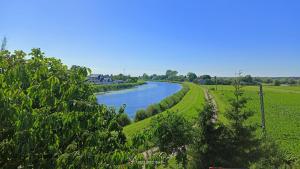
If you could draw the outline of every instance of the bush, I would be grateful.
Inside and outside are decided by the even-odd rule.
[[[159,104],[152,104],[154,105],[150,105],[146,110],[147,114],[152,116],[157,114],[161,112],[161,109]]]
[[[149,118],[149,114],[143,109],[137,111],[135,117],[135,121],[134,119],[135,122],[140,121],[147,118],[148,116]]]
[[[171,98],[173,97],[169,97],[167,100],[168,106],[168,108],[171,108],[175,103],[173,99]]]
[[[166,100],[162,100],[159,104],[160,105],[160,109],[163,111],[167,109],[168,109],[168,104]]]
[[[123,127],[130,124],[131,122],[131,121],[127,114],[126,113],[123,113],[119,114],[118,118],[117,122],[118,120],[119,125]]]
[[[176,161],[177,163],[181,163],[184,167],[185,168],[187,164],[187,152],[186,147],[190,142],[191,144],[192,131],[193,129],[191,124],[182,116],[172,112],[168,112],[167,114],[163,115],[159,115],[151,120],[151,127],[153,135],[152,139],[154,144],[158,147],[160,151],[169,154],[169,155],[174,153],[175,152]]]

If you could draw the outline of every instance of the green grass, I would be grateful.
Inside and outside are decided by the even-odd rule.
[[[167,110],[159,114],[164,114],[168,111],[177,113],[183,116],[188,120],[192,120],[198,116],[198,110],[202,109],[205,101],[203,89],[198,85],[191,83],[185,82],[184,85],[188,85],[190,89],[178,104]],[[136,133],[141,131],[149,126],[152,118],[156,116],[153,116],[138,122],[133,123],[125,127],[124,126],[124,131],[125,135],[129,138],[135,134]]]
[[[294,157],[300,159],[300,87],[294,86],[264,86],[265,108],[265,113],[267,134],[271,136],[280,146],[283,150],[290,154]],[[219,86],[219,90],[217,91],[210,90],[214,97],[217,103],[220,112],[218,115],[219,120],[226,123],[224,115],[225,110],[229,107],[228,100],[233,97],[233,86]],[[260,104],[258,91],[258,87],[254,86],[249,86],[243,88],[246,97],[250,98],[250,99],[246,107],[257,112],[255,114],[248,122],[254,123],[261,124]],[[210,88],[213,86],[205,86]]]

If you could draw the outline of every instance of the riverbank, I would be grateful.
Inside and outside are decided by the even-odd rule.
[[[146,84],[146,82],[144,81],[139,81],[135,83],[123,83],[117,84],[101,85],[94,85],[94,93],[100,93],[110,91],[114,91],[126,89],[132,88],[140,85]]]
[[[193,83],[187,82],[182,83],[188,85],[190,89],[185,95],[182,99],[181,101],[171,108],[159,114],[165,114],[167,111],[177,113],[185,117],[189,120],[191,121],[198,117],[198,111],[202,109],[205,102],[204,92],[202,88],[200,86]],[[123,128],[124,133],[127,137],[128,138],[132,137],[134,134],[139,132],[148,127],[149,127],[151,121],[153,117],[157,116],[155,115],[141,121],[136,122],[129,125]]]

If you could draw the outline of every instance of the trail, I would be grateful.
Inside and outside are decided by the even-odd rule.
[[[213,112],[214,112],[212,121],[215,123],[217,120],[218,110],[216,102],[211,94],[210,94],[208,89],[204,89],[205,95],[205,99],[207,100],[208,104],[210,104],[213,108]]]

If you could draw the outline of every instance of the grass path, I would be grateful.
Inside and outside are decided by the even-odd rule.
[[[174,106],[166,111],[165,111],[159,114],[165,114],[167,111],[174,112],[183,116],[188,120],[192,121],[193,120],[198,116],[198,111],[202,109],[205,102],[205,100],[203,88],[198,85],[192,83],[186,82],[185,82],[190,88],[190,89],[179,103]],[[141,131],[149,126],[152,118],[156,116],[153,116],[146,119],[132,124],[125,127],[124,128],[123,130],[126,136],[129,138],[135,134],[136,133]]]

